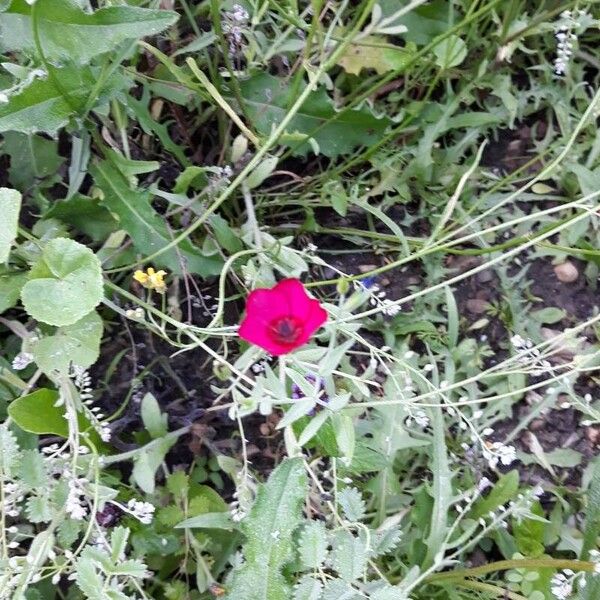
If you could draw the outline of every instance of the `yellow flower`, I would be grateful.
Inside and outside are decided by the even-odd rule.
[[[155,271],[155,268],[149,267],[146,271],[138,270],[134,273],[133,279],[141,284],[145,288],[157,291],[157,292],[162,294],[166,292],[167,286],[164,280],[164,277],[167,273],[163,270]]]

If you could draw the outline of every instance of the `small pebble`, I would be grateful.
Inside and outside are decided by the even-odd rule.
[[[565,262],[555,266],[554,271],[559,281],[566,283],[570,283],[574,282],[578,279],[579,273],[577,268],[574,264],[567,260]]]
[[[476,314],[480,314],[485,312],[489,305],[485,300],[481,299],[474,298],[467,300],[466,304],[469,311]]]

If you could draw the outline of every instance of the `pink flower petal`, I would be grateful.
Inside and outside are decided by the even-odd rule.
[[[287,314],[296,316],[300,319],[305,319],[309,312],[313,301],[308,295],[304,286],[298,279],[285,279],[278,283],[273,290],[285,297],[289,309]]]
[[[305,320],[305,331],[309,331],[309,336],[311,336],[327,321],[328,315],[317,300],[313,300],[311,306],[310,311]]]
[[[251,292],[247,299],[246,310],[246,316],[240,326],[239,336],[243,339],[266,350],[276,356],[288,353],[305,344],[319,327],[327,320],[327,314],[318,301],[310,298],[301,282],[296,279],[287,279],[280,282],[271,289],[258,289]],[[292,327],[297,328],[298,335],[288,335],[282,327],[281,319],[290,320],[284,325],[290,327],[289,321],[293,323]]]

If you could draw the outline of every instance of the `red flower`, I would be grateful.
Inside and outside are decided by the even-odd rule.
[[[296,279],[286,279],[269,289],[258,289],[251,292],[246,303],[246,316],[239,329],[239,337],[264,349],[275,356],[286,354],[306,343],[316,330],[324,324],[327,319],[327,314],[318,301],[310,298],[301,282]]]

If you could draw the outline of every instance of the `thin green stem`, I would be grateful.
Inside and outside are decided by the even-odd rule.
[[[559,570],[568,569],[578,572],[595,572],[596,566],[594,562],[564,559],[540,558],[542,559],[519,559],[498,561],[477,567],[472,568],[433,574],[426,579],[427,582],[434,582],[447,581],[472,577],[478,577],[496,572],[514,569],[537,569],[546,568]]]

